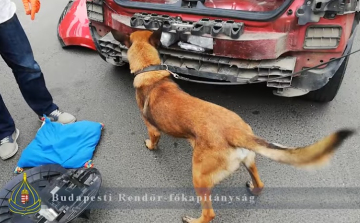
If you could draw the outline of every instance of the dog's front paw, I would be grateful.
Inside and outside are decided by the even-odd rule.
[[[261,193],[263,188],[255,188],[252,182],[250,181],[249,180],[246,184],[246,186],[249,192],[254,196],[259,196]]]
[[[146,147],[150,150],[153,150],[155,147],[152,143],[150,139],[146,139],[145,142]]]
[[[196,219],[188,216],[186,216],[182,218],[183,223],[194,223]]]

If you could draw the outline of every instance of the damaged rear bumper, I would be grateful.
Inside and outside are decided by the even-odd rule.
[[[120,66],[128,62],[127,57],[127,48],[115,40],[109,31],[109,27],[128,33],[140,29],[154,30],[158,28],[160,20],[164,25],[164,31],[168,33],[187,34],[195,38],[212,37],[214,47],[211,53],[201,52],[194,52],[184,49],[163,47],[159,51],[162,62],[168,66],[170,70],[189,79],[200,80],[206,79],[208,83],[213,82],[217,84],[228,83],[241,85],[250,83],[250,80],[264,81],[268,87],[274,88],[276,95],[289,97],[300,96],[323,87],[336,72],[339,68],[344,59],[334,60],[323,68],[310,70],[294,77],[287,76],[304,68],[318,65],[322,60],[325,62],[348,53],[352,45],[355,32],[350,35],[345,33],[349,33],[351,27],[341,27],[343,36],[337,40],[339,44],[334,48],[316,50],[306,49],[302,39],[297,38],[297,33],[305,33],[308,27],[314,24],[305,24],[321,18],[314,18],[310,21],[298,20],[303,25],[297,30],[291,30],[291,25],[283,27],[284,31],[248,32],[244,31],[246,24],[227,20],[197,20],[193,23],[189,23],[184,20],[174,21],[172,16],[136,12],[132,13],[124,12],[125,16],[115,12],[116,5],[100,5],[101,9],[94,4],[88,3],[88,15],[92,22],[90,26],[97,50],[104,60],[114,65]],[[168,5],[157,4],[120,0],[112,2],[121,6],[138,10],[145,6],[147,11],[156,4],[158,12],[160,7],[166,7],[165,11],[169,11]],[[353,21],[350,15],[338,18],[338,22]],[[255,15],[251,12],[237,11],[237,16],[244,15],[248,13]],[[186,9],[186,14],[191,14],[189,10],[201,10],[198,8]],[[99,26],[102,31],[105,35],[99,35]],[[196,15],[204,15],[207,9]],[[214,9],[220,17],[220,9]],[[225,18],[232,18],[226,14]],[[262,16],[268,12],[262,12]],[[215,28],[220,24],[221,28]],[[276,80],[269,80],[276,77]],[[296,16],[300,18],[301,14]]]
[[[296,62],[296,57],[284,57],[273,60],[269,60],[253,61],[227,58],[221,57],[205,56],[190,52],[181,52],[169,49],[160,49],[160,54],[162,63],[168,65],[170,71],[183,75],[191,79],[197,79],[202,78],[207,80],[216,82],[218,84],[224,83],[225,84],[230,82],[238,85],[249,84],[251,80],[262,81],[266,82],[266,86],[275,88],[275,94],[279,96],[291,97],[296,96],[300,96],[323,87],[339,68],[345,58],[333,61],[324,68],[305,71],[303,74],[295,77],[287,76],[294,73]],[[127,48],[123,46],[113,38],[112,34],[110,33],[98,40],[98,46],[104,60],[114,65],[119,65],[118,62],[128,63],[127,56]],[[344,53],[345,54],[350,52],[353,41],[354,35],[350,39],[347,48]],[[278,78],[275,80],[268,80],[273,78]]]
[[[192,52],[181,51],[168,49],[160,49],[159,51],[162,63],[168,65],[170,71],[183,75],[186,75],[193,78],[202,78],[218,82],[230,82],[240,84],[248,84],[249,80],[255,77],[259,80],[266,80],[269,78],[279,77],[288,75],[294,72],[296,61],[296,57],[286,57],[273,60],[267,60],[253,61],[212,56],[206,56]],[[127,48],[114,39],[111,33],[109,33],[98,40],[97,46],[103,59],[114,65],[122,65],[123,62],[128,63],[127,54]],[[290,87],[292,77],[285,77],[283,78],[267,82],[267,87],[272,87],[281,88]]]

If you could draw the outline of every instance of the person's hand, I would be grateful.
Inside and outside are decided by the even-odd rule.
[[[34,20],[35,18],[35,14],[39,12],[40,8],[40,1],[38,0],[22,0],[26,14],[27,15],[31,15],[31,19]]]

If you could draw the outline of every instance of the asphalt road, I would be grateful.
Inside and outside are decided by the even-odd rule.
[[[148,136],[139,114],[132,85],[133,78],[128,71],[128,67],[117,68],[104,62],[94,51],[80,48],[62,49],[56,37],[56,26],[61,12],[68,0],[54,1],[42,1],[42,7],[34,22],[24,15],[24,11],[20,0],[16,0],[18,15],[29,38],[36,58],[44,72],[47,85],[53,96],[55,101],[62,109],[75,115],[80,120],[88,120],[104,122],[105,129],[99,146],[94,158],[95,166],[101,171],[103,178],[103,186],[112,188],[123,187],[192,187],[191,166],[191,149],[186,141],[163,135],[157,152],[151,152],[145,149],[143,140]],[[313,142],[339,128],[360,126],[359,113],[360,107],[359,86],[360,54],[354,54],[350,59],[345,79],[338,95],[334,101],[326,105],[321,105],[297,99],[274,97],[269,89],[262,86],[224,87],[216,87],[179,82],[184,90],[195,96],[216,103],[234,111],[250,124],[257,134],[269,140],[293,146],[300,146]],[[336,154],[329,167],[315,171],[305,171],[279,164],[258,156],[257,161],[260,174],[266,187],[356,187],[360,186],[359,136],[357,135],[347,141]],[[217,216],[215,222],[359,222],[360,211],[350,205],[347,209],[278,209],[275,205],[273,209],[226,209],[216,210]],[[13,170],[22,151],[34,137],[40,125],[36,116],[24,101],[11,72],[4,62],[0,59],[0,91],[20,131],[19,153],[9,161],[0,161],[0,187],[13,177]],[[144,222],[157,222],[161,223],[180,222],[180,217],[184,215],[199,216],[200,209],[173,209],[169,205],[169,209],[140,209],[126,210],[121,208],[108,210],[95,210],[90,222],[119,222],[123,223]],[[245,169],[241,169],[218,186],[242,188],[250,178]],[[360,48],[360,35],[355,40],[354,50]],[[342,198],[342,202],[352,202],[352,196]]]

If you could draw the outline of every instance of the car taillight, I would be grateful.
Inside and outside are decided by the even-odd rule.
[[[333,49],[338,47],[340,40],[342,32],[342,27],[340,26],[309,26],[306,31],[306,33],[304,43],[304,49]]]

